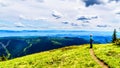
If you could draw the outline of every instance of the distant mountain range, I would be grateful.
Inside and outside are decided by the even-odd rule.
[[[81,30],[0,30],[0,32],[85,32],[87,31]]]
[[[10,59],[26,55],[35,53],[48,50],[59,48],[67,46],[75,45],[88,44],[89,44],[89,37],[90,39],[89,35],[92,34],[93,34],[93,37],[94,43],[98,44],[109,43],[111,42],[112,38],[112,32],[93,31],[83,31],[77,30],[79,31],[75,30],[76,31],[72,30],[23,30],[19,31],[9,30],[0,30],[0,56],[4,55],[9,57],[9,59]],[[119,33],[118,34],[119,36]]]
[[[26,55],[35,53],[43,51],[45,51],[49,50],[63,47],[72,45],[76,45],[85,44],[89,43],[89,41],[81,38],[73,37],[2,37],[4,38],[0,38],[0,56],[4,55],[8,57],[10,58],[8,59],[10,59]],[[98,43],[100,42],[96,42],[94,43]]]

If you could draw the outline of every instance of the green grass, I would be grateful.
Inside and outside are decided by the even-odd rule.
[[[89,45],[83,45],[81,46],[72,46],[56,49],[48,51],[43,52],[30,55],[18,58],[11,60],[0,62],[0,68],[101,68],[92,58],[90,55],[89,50]],[[111,44],[94,44],[93,46],[95,54],[96,54],[96,56],[102,60],[110,66],[110,68],[120,68],[120,46],[115,45]]]
[[[110,67],[111,68],[120,68],[120,46],[115,45],[111,44],[100,44],[98,45],[94,45],[94,49],[96,56],[107,63]]]
[[[22,57],[7,61],[1,62],[0,63],[0,68],[101,68],[92,58],[90,55],[89,51],[89,47],[88,45],[85,45],[81,46],[71,46],[58,49],[56,49],[48,51],[43,52],[30,55]]]

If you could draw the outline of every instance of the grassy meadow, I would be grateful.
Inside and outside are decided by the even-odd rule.
[[[89,45],[87,44],[85,45],[77,46],[73,45],[75,46],[70,46],[61,48],[48,51],[46,51],[39,53],[29,55],[6,61],[0,62],[0,68],[101,68],[99,64],[94,61],[91,56],[89,50]],[[118,45],[110,44],[94,44],[94,47],[93,48],[95,53],[98,58],[102,60],[110,66],[110,68],[120,68],[120,47]]]
[[[56,49],[48,51],[43,52],[30,55],[18,58],[11,60],[0,62],[0,68],[101,68],[92,58],[90,55],[89,51],[89,47],[88,45],[84,45],[82,46],[71,46],[58,49]]]
[[[99,44],[94,46],[94,51],[97,57],[104,61],[106,63],[112,68],[120,68],[120,46],[119,45],[111,44]]]

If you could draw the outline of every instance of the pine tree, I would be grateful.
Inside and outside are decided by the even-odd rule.
[[[115,28],[113,34],[112,39],[112,41],[114,44],[117,39],[116,30]]]

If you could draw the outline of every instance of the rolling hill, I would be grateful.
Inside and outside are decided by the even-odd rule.
[[[51,50],[42,52],[29,55],[22,57],[16,58],[11,60],[0,62],[0,68],[101,68],[101,67],[91,56],[89,51],[90,49],[88,44],[86,44],[84,45],[79,46],[77,45],[69,46],[61,48]],[[103,61],[111,68],[117,68],[115,67],[119,68],[120,67],[119,62],[120,64],[120,58],[119,60],[120,54],[120,49],[119,45],[117,46],[118,45],[108,44],[94,44],[94,47],[93,47],[95,54],[99,59]]]
[[[57,49],[47,51],[39,53],[29,55],[22,57],[21,57],[14,59],[6,61],[0,62],[0,68],[91,68],[89,67],[96,68],[101,68],[92,58],[90,55],[89,51],[89,47],[88,45],[78,46],[73,45],[75,46],[70,46]]]

